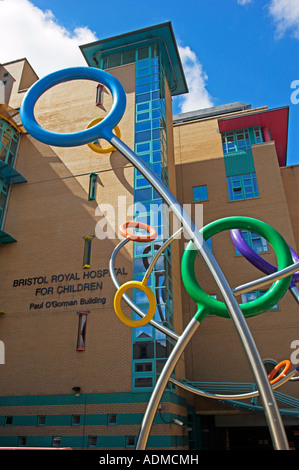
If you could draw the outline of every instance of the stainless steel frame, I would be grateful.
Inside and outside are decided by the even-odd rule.
[[[288,450],[289,448],[285,431],[276,401],[264,367],[250,331],[241,310],[227,281],[204,239],[190,218],[169,190],[147,165],[123,142],[116,136],[111,138],[111,144],[126,157],[129,162],[140,172],[153,187],[167,204],[169,208],[181,223],[183,228],[187,233],[204,260],[222,295],[231,318],[234,324],[246,354],[253,373],[262,402],[274,449],[279,450]],[[142,423],[137,443],[136,450],[145,450],[155,414],[169,378],[176,364],[186,345],[199,326],[199,322],[193,319],[179,338],[170,356],[167,361],[154,389]]]

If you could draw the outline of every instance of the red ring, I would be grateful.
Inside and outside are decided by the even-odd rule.
[[[157,235],[157,231],[155,229],[148,225],[140,222],[136,222],[132,221],[133,222],[126,222],[119,227],[119,230],[122,235],[130,240],[138,242],[148,242],[156,239]],[[131,233],[126,230],[128,227],[139,228],[145,230],[150,233],[149,234],[148,236],[142,235],[136,235]]]
[[[271,385],[277,382],[284,377],[289,370],[291,366],[291,362],[288,360],[284,360],[277,364],[268,376]],[[284,368],[280,374],[274,379],[273,378],[276,374],[284,365]]]

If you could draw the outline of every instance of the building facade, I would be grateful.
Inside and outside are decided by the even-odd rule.
[[[117,151],[102,141],[79,147],[53,147],[37,141],[23,127],[19,113],[24,94],[38,78],[25,58],[0,66],[1,93],[0,114],[1,144],[0,151],[1,219],[0,246],[2,260],[0,322],[2,359],[0,446],[69,447],[76,449],[134,449],[149,398],[174,344],[174,339],[150,324],[135,329],[124,325],[114,313],[113,301],[116,290],[109,272],[111,255],[122,239],[118,227],[128,220],[145,223],[157,229],[157,240],[146,243],[128,242],[116,257],[115,272],[119,283],[142,279],[154,254],[175,228],[175,221],[160,197],[144,177]],[[257,218],[274,227],[296,252],[299,233],[294,197],[298,184],[298,166],[286,166],[287,149],[288,107],[270,110],[266,107],[255,109],[240,102],[173,116],[172,99],[188,91],[171,24],[166,23],[82,46],[81,50],[89,67],[105,69],[120,81],[126,93],[127,106],[119,127],[121,138],[154,172],[194,217],[200,213],[204,225],[214,220],[235,215]],[[224,402],[189,393],[170,381],[164,393],[150,433],[147,449],[206,449],[269,448],[271,442],[259,399],[243,402]],[[210,315],[205,319],[175,368],[174,378],[211,392],[238,393],[245,386],[254,389],[254,378],[231,320]],[[56,133],[74,132],[84,129],[94,120],[105,116],[112,106],[111,95],[104,85],[82,80],[60,84],[44,93],[35,105],[38,123]],[[186,240],[182,238],[173,242],[158,260],[148,282],[157,302],[155,321],[180,334],[197,309],[182,283],[180,271]],[[298,326],[297,302],[288,291],[284,298],[268,312],[247,320],[267,370],[291,356]],[[227,231],[208,240],[209,246],[233,287],[261,276],[260,272],[241,256]],[[298,448],[298,386],[290,381],[280,389],[280,406],[291,446]],[[275,265],[276,255],[265,239],[250,231],[242,234],[254,252]],[[199,255],[196,260],[196,275],[205,291],[211,295],[221,297]],[[135,289],[131,298],[146,313],[149,301]],[[241,295],[240,304],[263,295],[262,290]],[[122,310],[129,316],[132,310],[125,304]]]

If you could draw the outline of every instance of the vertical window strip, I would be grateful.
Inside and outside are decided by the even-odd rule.
[[[13,166],[18,144],[19,138],[19,134],[13,126],[8,123],[4,118],[0,118],[0,160],[9,165]]]
[[[78,315],[78,326],[77,345],[77,351],[83,351],[85,350],[86,342],[86,336],[87,318],[88,312],[79,312]]]
[[[96,106],[101,106],[103,103],[103,90],[104,88],[102,84],[98,84],[96,90]]]
[[[92,242],[94,237],[92,236],[85,236],[84,239],[84,244],[83,263],[83,269],[89,269],[91,265],[91,260]]]
[[[136,68],[135,138],[135,151],[145,162],[162,180],[167,185],[168,183],[167,147],[164,74],[161,58],[157,56],[157,50],[152,46],[137,51]],[[133,351],[132,372],[132,390],[152,390],[161,368],[161,361],[165,361],[169,354],[171,345],[169,339],[150,325],[132,330]],[[165,235],[165,231],[169,225],[169,213],[163,214],[163,206],[161,198],[143,176],[135,170],[134,186],[135,220],[141,221],[155,227],[158,233],[158,239],[146,246],[134,243],[133,275],[135,280],[142,280],[146,270],[147,257],[154,254],[156,245]],[[166,265],[164,255],[154,269],[148,284],[155,292],[158,300],[157,304],[156,321],[163,321],[172,328],[172,284],[171,277],[166,276],[165,265],[171,266],[171,250],[168,251]],[[147,299],[143,298],[142,293],[136,292],[133,299],[138,306],[146,311],[148,307]],[[153,207],[160,208],[153,211]],[[166,291],[166,277],[168,291]]]
[[[91,173],[89,176],[89,191],[88,200],[95,200],[96,196],[97,178],[97,174],[95,173]]]

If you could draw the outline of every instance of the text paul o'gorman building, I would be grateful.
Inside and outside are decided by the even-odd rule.
[[[175,338],[150,324],[132,328],[122,323],[115,313],[113,303],[116,290],[109,268],[112,254],[122,239],[118,226],[129,220],[145,223],[156,229],[157,238],[150,243],[131,242],[124,245],[115,258],[114,274],[120,285],[131,280],[141,280],[158,248],[173,232],[175,224],[158,193],[121,153],[103,141],[77,147],[53,147],[37,141],[23,128],[19,112],[25,93],[38,78],[25,58],[0,65],[0,211],[1,295],[0,338],[1,342],[0,447],[70,447],[74,449],[134,449],[149,398],[175,342]],[[275,228],[296,252],[299,241],[299,228],[294,198],[298,185],[298,166],[286,167],[288,120],[288,107],[269,110],[265,105],[257,109],[237,101],[223,106],[172,116],[172,97],[188,92],[171,24],[167,23],[81,46],[88,66],[106,70],[120,81],[126,93],[126,110],[117,130],[122,139],[159,177],[181,204],[189,208],[193,219],[202,214],[204,225],[223,217],[246,216],[261,220]],[[254,377],[231,320],[211,315],[204,320],[177,365],[158,408],[148,441],[147,449],[210,449],[271,448],[272,444],[259,398],[224,401],[194,394],[176,384],[175,380],[211,393],[235,394],[255,390]],[[41,96],[36,106],[36,116],[41,126],[59,133],[77,132],[108,113],[112,103],[111,95],[105,86],[83,79],[57,85]],[[181,333],[197,309],[181,281],[181,259],[187,242],[182,236],[165,250],[150,275],[148,284],[156,299],[155,321],[177,334]],[[247,320],[268,373],[283,360],[297,360],[294,343],[298,338],[298,311],[296,298],[288,292],[271,310]],[[228,231],[209,239],[209,246],[233,288],[263,275],[241,255]],[[290,447],[299,448],[299,391],[297,382],[289,380],[276,395]],[[241,234],[253,251],[269,263],[276,264],[276,254],[264,238],[250,231]],[[196,274],[205,292],[220,299],[220,295],[202,260],[197,255]],[[241,294],[240,304],[261,297],[267,288]],[[149,303],[142,292],[133,292],[134,303],[146,311]],[[123,310],[129,317],[132,309],[124,303]]]

